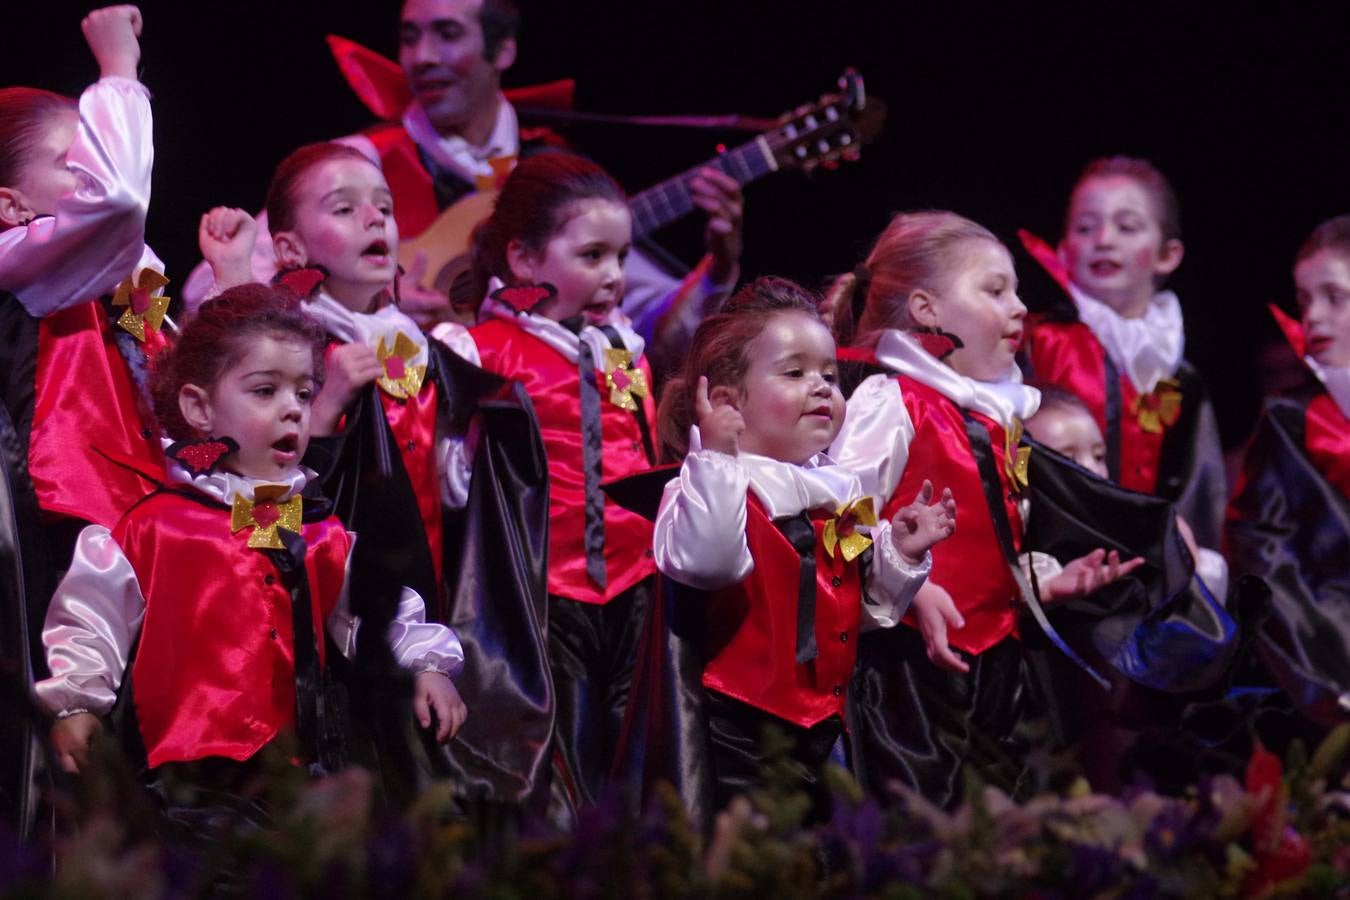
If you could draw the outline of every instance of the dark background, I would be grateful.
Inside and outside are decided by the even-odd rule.
[[[1096,155],[1126,153],[1150,157],[1173,179],[1182,200],[1186,258],[1173,282],[1187,312],[1188,355],[1209,378],[1228,445],[1240,444],[1256,415],[1260,391],[1259,348],[1275,336],[1263,306],[1273,299],[1289,304],[1291,255],[1316,221],[1350,210],[1346,128],[1350,81],[1346,20],[1336,4],[1116,3],[1108,7],[949,3],[617,2],[527,2],[518,60],[507,86],[574,76],[580,109],[605,112],[778,114],[829,89],[845,65],[856,66],[891,110],[886,130],[860,161],[831,174],[774,176],[747,189],[745,274],[777,273],[818,285],[824,274],[850,269],[895,210],[946,207],[977,219],[1011,242],[1019,225],[1055,240],[1068,190],[1081,166]],[[394,57],[398,0],[191,2],[144,2],[143,80],[154,92],[156,168],[148,237],[178,281],[196,261],[195,234],[199,214],[219,203],[259,209],[272,167],[295,145],[357,130],[372,121],[333,66],[322,36],[336,32]],[[8,3],[1,13],[0,84],[28,84],[76,94],[98,74],[78,29],[88,2]],[[696,163],[736,135],[585,125],[567,134],[635,191]],[[690,220],[661,237],[689,260],[698,255],[701,224]],[[1022,256],[1018,260],[1029,305],[1045,297],[1045,285]]]

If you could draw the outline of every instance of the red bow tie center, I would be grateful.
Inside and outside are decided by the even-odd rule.
[[[276,523],[281,518],[281,513],[275,501],[267,500],[254,506],[252,513],[254,519],[260,527],[265,529]]]
[[[854,532],[857,522],[857,515],[851,510],[840,515],[837,520],[835,526],[837,535],[842,538],[850,536]]]
[[[139,315],[143,315],[151,307],[152,299],[149,289],[137,288],[131,292],[130,299],[130,304],[133,312]]]
[[[401,357],[390,357],[385,360],[385,367],[388,377],[394,380],[400,380],[404,378],[406,373],[405,362]]]
[[[612,374],[612,376],[615,386],[621,390],[628,390],[632,382],[626,370],[622,368],[616,368]]]

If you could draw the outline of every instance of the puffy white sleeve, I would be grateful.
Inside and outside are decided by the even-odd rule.
[[[666,485],[654,529],[654,555],[659,570],[683,584],[702,590],[715,590],[744,580],[755,566],[746,539],[748,473],[735,457],[713,450],[691,449],[681,467],[679,476]],[[699,447],[696,425],[690,446]]]
[[[34,686],[41,706],[58,717],[86,711],[104,716],[112,709],[127,666],[130,650],[140,629],[147,606],[133,568],[107,528],[91,524],[78,537],[71,565],[52,598],[41,635],[51,676]]]
[[[13,292],[31,315],[41,317],[109,292],[134,269],[142,254],[153,163],[152,123],[148,90],[136,80],[107,76],[85,90],[80,99],[77,130],[66,163],[78,181],[76,189],[59,200],[54,214],[41,216],[28,225],[12,228],[0,235],[0,287]]]
[[[914,437],[915,428],[903,400],[897,380],[884,374],[869,376],[860,384],[848,401],[845,421],[828,454],[835,462],[852,470],[859,476],[863,492],[874,496],[879,510],[887,503],[900,481],[908,461],[908,448]]]
[[[427,621],[424,601],[418,593],[404,586],[394,617],[387,630],[387,640],[399,667],[416,674],[428,671],[436,671],[453,678],[463,667],[464,653],[461,643],[452,629],[439,623]],[[351,552],[349,548],[343,588],[326,624],[330,636],[346,658],[352,658],[356,651],[356,643],[361,625],[360,617],[351,613],[349,596]],[[355,548],[356,534],[351,536],[351,549]]]
[[[890,521],[882,521],[872,531],[874,553],[866,578],[861,630],[893,627],[898,624],[931,571],[932,561],[931,551],[927,553],[917,566],[907,563],[892,542]]]

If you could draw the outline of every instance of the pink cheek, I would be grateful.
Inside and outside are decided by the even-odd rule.
[[[1151,248],[1144,248],[1137,252],[1134,261],[1134,266],[1138,269],[1150,269],[1157,261],[1157,255]]]

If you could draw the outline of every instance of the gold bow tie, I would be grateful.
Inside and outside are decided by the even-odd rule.
[[[1032,449],[1021,445],[1024,427],[1020,419],[1014,418],[1012,425],[1005,433],[1004,468],[1013,492],[1019,492],[1029,484],[1029,459]]]
[[[822,537],[827,556],[834,557],[836,545],[841,551],[845,561],[851,562],[872,544],[872,538],[856,530],[856,525],[877,526],[877,521],[871,496],[865,496],[850,503],[841,504],[837,509],[835,517],[827,521],[823,529]]]
[[[626,349],[616,348],[605,349],[606,384],[610,390],[610,399],[612,403],[626,410],[635,412],[638,408],[638,403],[633,396],[647,398],[649,390],[645,373],[632,365],[632,353]]]
[[[254,491],[254,500],[250,501],[236,494],[231,513],[231,532],[235,533],[250,525],[253,529],[248,538],[247,547],[257,549],[285,549],[278,533],[278,527],[298,534],[301,530],[303,501],[299,494],[284,502],[277,502],[290,488],[285,485],[266,484],[257,486]]]
[[[139,275],[126,278],[116,287],[113,299],[114,306],[126,308],[115,323],[142,342],[146,340],[146,326],[157,333],[160,329],[170,303],[170,298],[162,294],[163,289],[170,281],[162,274],[152,269],[146,268],[140,271]]]
[[[420,391],[427,368],[425,364],[414,365],[410,362],[419,354],[419,346],[400,330],[395,336],[392,348],[386,347],[383,336],[377,341],[376,355],[384,374],[377,379],[377,384],[388,394],[398,399],[414,398]]]
[[[1156,434],[1175,424],[1181,413],[1182,401],[1181,384],[1174,379],[1164,378],[1159,380],[1153,391],[1147,394],[1141,394],[1135,400],[1133,407],[1141,429],[1146,432]]]

